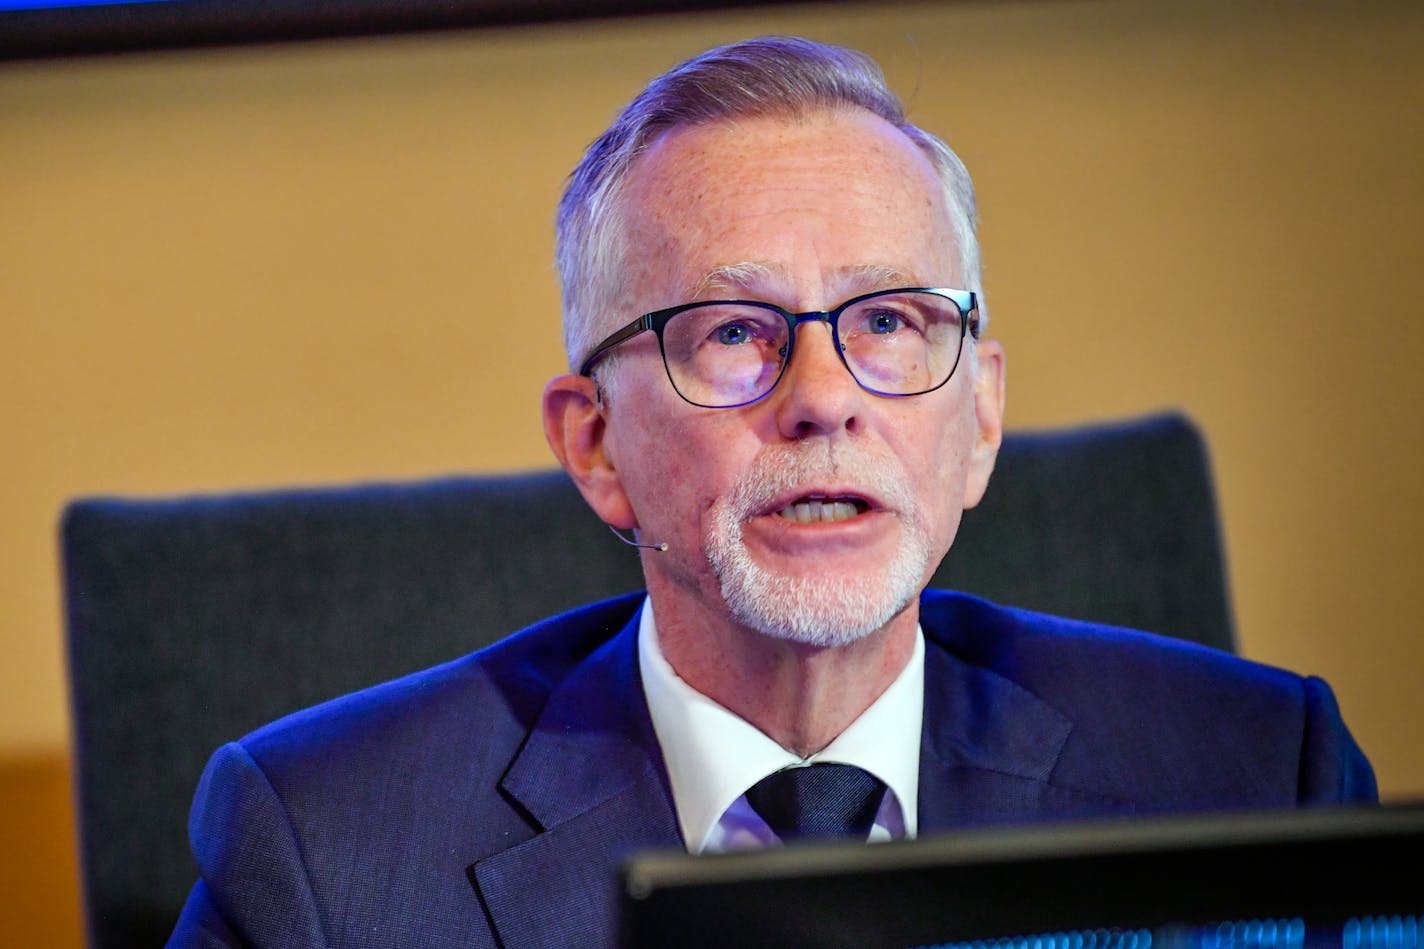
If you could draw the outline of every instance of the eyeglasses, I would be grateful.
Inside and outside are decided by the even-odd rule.
[[[772,392],[790,362],[799,325],[820,320],[829,324],[838,355],[853,378],[865,390],[882,396],[903,397],[931,392],[947,383],[957,367],[966,330],[977,340],[980,332],[975,292],[942,288],[902,288],[874,292],[854,297],[831,310],[795,313],[770,303],[737,300],[697,302],[650,312],[629,323],[598,344],[582,365],[580,375],[590,376],[595,365],[613,348],[648,330],[657,335],[667,375],[676,392],[688,403],[706,408],[731,408],[754,403]]]

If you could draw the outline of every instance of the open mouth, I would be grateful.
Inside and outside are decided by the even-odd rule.
[[[833,523],[848,520],[868,510],[869,506],[864,500],[852,497],[812,497],[798,498],[777,512],[778,517],[792,522],[804,524],[817,523]]]

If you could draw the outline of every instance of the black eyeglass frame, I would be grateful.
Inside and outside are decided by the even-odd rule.
[[[965,331],[977,341],[981,336],[977,292],[941,287],[902,287],[874,291],[853,297],[830,310],[794,312],[769,302],[742,300],[708,300],[683,304],[646,313],[613,333],[596,345],[578,371],[581,376],[590,377],[598,361],[614,348],[644,332],[651,331],[656,334],[665,372],[675,392],[687,403],[704,408],[737,408],[756,403],[775,390],[793,357],[798,326],[808,322],[825,322],[830,326],[837,355],[851,377],[862,389],[882,397],[901,398],[922,395],[942,387],[952,378],[962,357]],[[786,351],[776,378],[764,392],[752,399],[729,405],[711,405],[691,400],[679,389],[668,366],[663,334],[665,326],[674,317],[689,310],[714,305],[752,306],[779,314],[788,324]],[[924,389],[906,393],[885,392],[866,385],[849,366],[839,336],[838,320],[846,310],[868,299],[902,293],[926,293],[943,297],[956,305],[961,310],[960,339],[954,365],[939,383]]]

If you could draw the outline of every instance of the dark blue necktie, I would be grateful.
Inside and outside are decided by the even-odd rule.
[[[787,768],[763,779],[746,792],[748,802],[782,840],[843,837],[866,839],[877,815],[885,790],[885,784],[866,771],[850,764],[818,763],[810,766]]]

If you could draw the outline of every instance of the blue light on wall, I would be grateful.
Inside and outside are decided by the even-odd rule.
[[[1342,925],[1308,927],[1301,918],[1232,920],[1206,925],[1165,926],[1158,929],[1104,929],[1061,932],[938,944],[915,949],[1424,949],[1424,919],[1417,915],[1357,916]]]
[[[922,949],[1151,949],[1153,942],[1152,933],[1146,929],[1097,929],[1032,935],[989,940],[940,944]]]
[[[1284,920],[1248,920],[1224,922],[1216,926],[1201,931],[1199,949],[1302,949],[1305,939],[1305,922],[1298,918]]]
[[[1420,916],[1370,916],[1350,920],[1344,928],[1342,943],[1342,949],[1421,949],[1421,933],[1424,929]]]
[[[45,2],[38,0],[0,0],[0,10],[42,10],[75,7],[100,6],[147,3],[166,3],[177,2],[177,0],[49,0]]]

